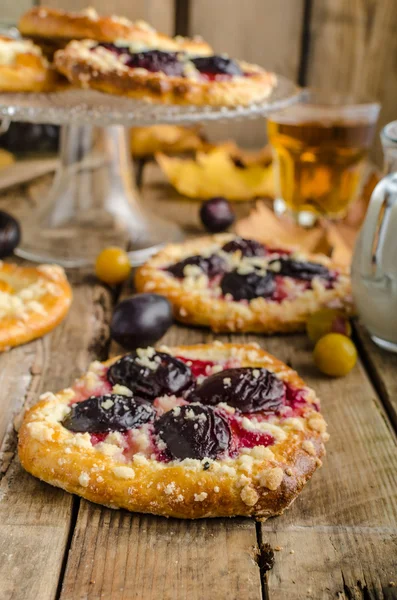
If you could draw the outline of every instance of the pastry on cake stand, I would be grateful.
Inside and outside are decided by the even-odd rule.
[[[43,94],[0,94],[0,119],[40,123],[50,123],[62,125],[59,167],[48,195],[40,203],[40,207],[29,216],[29,227],[23,227],[22,243],[16,252],[21,257],[40,262],[54,262],[66,267],[78,267],[93,264],[98,253],[106,246],[117,245],[128,249],[132,265],[140,265],[166,243],[181,240],[184,234],[175,224],[159,217],[146,209],[135,184],[127,128],[157,124],[186,124],[205,121],[252,118],[286,107],[299,100],[302,91],[288,79],[278,76],[276,86],[266,100],[245,106],[223,107],[156,104],[114,96],[90,90],[72,90]]]

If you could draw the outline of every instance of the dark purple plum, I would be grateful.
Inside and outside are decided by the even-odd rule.
[[[244,413],[251,413],[259,411],[270,413],[277,411],[284,404],[285,394],[285,387],[283,382],[272,373],[263,368],[259,369],[248,367],[226,369],[207,378],[188,395],[187,400],[191,402],[199,402],[205,405],[216,405],[222,402],[226,403]]]
[[[155,432],[166,445],[166,454],[172,459],[182,459],[189,458],[201,460],[205,458],[215,459],[228,449],[231,436],[231,430],[226,420],[210,407],[193,404],[174,408],[163,415],[154,423]]]
[[[200,212],[200,218],[205,228],[212,233],[218,233],[226,230],[235,222],[235,214],[229,202],[224,197],[215,197],[206,201],[201,205]]]
[[[264,276],[256,271],[244,274],[239,273],[237,269],[224,275],[220,283],[220,286],[224,295],[229,294],[237,301],[244,300],[251,300],[258,297],[262,297],[266,298],[272,296],[276,288],[273,273],[267,272]]]
[[[222,248],[223,252],[232,253],[240,251],[243,257],[261,257],[266,255],[266,247],[258,241],[249,239],[240,238],[236,238],[225,244]]]
[[[112,338],[125,348],[130,350],[151,345],[158,341],[166,332],[172,324],[173,320],[171,304],[165,297],[157,294],[143,293],[132,296],[124,300],[117,305],[114,311],[111,323],[111,334]]]
[[[156,415],[156,411],[151,404],[137,398],[129,397],[117,394],[107,394],[100,396],[93,396],[83,401],[73,404],[70,412],[62,422],[63,426],[67,429],[74,432],[102,433],[113,431],[125,431],[153,421]]]
[[[197,266],[210,278],[222,273],[224,273],[227,268],[227,263],[222,257],[216,254],[214,254],[208,257],[205,257],[198,255],[191,256],[168,267],[166,270],[177,278],[185,278],[184,270],[187,265]]]
[[[17,220],[9,214],[3,211],[0,211],[0,259],[4,258],[12,254],[16,247],[20,244],[21,234],[20,226]]]
[[[91,51],[95,51],[96,48],[101,47],[109,51],[118,56],[124,55],[128,55],[132,52],[130,52],[130,48],[126,45],[117,45],[113,43],[109,42],[102,42],[97,44],[91,48]]]
[[[219,74],[224,74],[232,76],[235,75],[243,75],[243,72],[237,62],[225,56],[215,55],[211,56],[199,57],[191,59],[197,70],[203,73],[216,75]]]
[[[157,50],[153,50],[141,52],[131,52],[128,46],[115,45],[111,43],[101,43],[94,47],[103,47],[119,56],[123,56],[123,61],[125,65],[131,68],[140,68],[145,69],[151,72],[162,72],[170,76],[184,76],[184,63],[178,59],[178,53],[174,52],[168,52]]]
[[[333,277],[329,270],[324,266],[317,263],[301,261],[285,258],[281,258],[271,262],[268,264],[280,263],[280,270],[276,272],[281,276],[286,276],[301,280],[310,281],[315,277],[321,277],[327,279],[332,279]]]
[[[107,376],[110,383],[123,385],[130,389],[134,394],[150,402],[163,395],[175,395],[180,394],[191,386],[193,382],[192,374],[190,368],[182,361],[165,353],[155,352],[145,356],[145,352],[138,349],[137,353],[132,353],[122,357],[109,368]]]

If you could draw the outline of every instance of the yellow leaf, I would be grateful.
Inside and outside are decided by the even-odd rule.
[[[6,150],[0,148],[0,168],[9,166],[10,165],[14,163],[16,159],[15,159],[14,155]]]
[[[195,159],[187,159],[172,157],[161,154],[156,155],[157,161],[171,184],[175,187],[180,194],[193,198],[209,198],[217,196],[221,196],[234,201],[249,200],[259,197],[274,195],[273,178],[271,165],[250,164],[242,168],[236,165],[226,146],[221,146],[208,152],[197,152]]]

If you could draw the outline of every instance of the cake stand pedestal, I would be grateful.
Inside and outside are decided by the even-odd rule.
[[[128,127],[165,123],[190,123],[223,119],[250,118],[283,108],[299,100],[301,92],[293,83],[279,76],[277,87],[266,101],[245,107],[221,108],[149,104],[90,91],[74,90],[49,94],[0,94],[0,119],[61,124],[60,164],[48,196],[41,201],[40,208],[29,215],[29,228],[22,227],[22,243],[15,253],[21,257],[40,262],[54,262],[68,268],[92,265],[101,249],[110,245],[120,246],[128,249],[131,262],[134,266],[141,264],[166,243],[183,240],[183,234],[177,226],[146,210],[135,184],[128,134]]]

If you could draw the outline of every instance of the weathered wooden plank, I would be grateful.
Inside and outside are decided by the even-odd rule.
[[[132,600],[182,600],[223,599],[230,598],[231,589],[235,598],[261,599],[261,586],[256,558],[257,554],[255,526],[250,520],[236,519],[232,521],[223,519],[188,522],[147,516],[131,515],[123,511],[112,511],[82,501],[61,598],[74,600],[90,598],[98,598]]]
[[[176,600],[229,599],[232,589],[233,597],[261,600],[260,572],[256,559],[258,552],[255,523],[251,520],[235,519],[231,520],[223,519],[196,521],[185,521],[118,512],[95,506],[87,502],[81,502],[61,595],[61,600],[69,600],[105,598],[109,600]],[[204,342],[212,335],[204,330],[192,330],[176,326],[168,332],[163,341],[169,345]],[[111,353],[117,353],[121,350],[115,344]]]
[[[343,600],[386,599],[397,598],[397,588],[392,586],[396,582],[397,530],[355,527],[281,527],[278,520],[262,526],[263,536],[272,547],[283,548],[279,552],[275,552],[275,564],[268,577],[269,593],[270,600],[301,600],[302,598],[314,600],[326,600],[333,598]]]
[[[132,19],[142,19],[147,21],[160,31],[170,35],[174,35],[174,0],[135,0],[133,3],[128,0],[114,0],[111,4],[106,0],[96,0],[94,4],[97,11],[101,14],[113,14],[123,16]],[[64,0],[42,0],[38,3],[47,6],[75,11],[81,10],[87,7],[87,0],[69,0],[66,5]]]
[[[250,0],[243,2],[236,0],[194,0],[191,4],[189,34],[201,34],[214,48],[217,53],[227,52],[233,57],[260,64],[268,69],[297,81],[300,62],[300,53],[304,4],[303,0]],[[206,128],[212,138],[225,139],[231,138],[251,147],[264,145],[266,138],[265,119],[257,119],[240,123],[212,124]]]
[[[379,0],[375,2],[347,2],[343,0],[313,0],[309,58],[307,80],[310,86],[332,91],[345,92],[377,99],[382,102],[382,110],[379,125],[382,126],[389,121],[395,119],[395,99],[397,92],[397,71],[395,61],[397,49],[397,41],[394,34],[397,26],[397,3],[393,0]],[[372,152],[379,165],[382,161],[382,153],[378,139]]]
[[[354,325],[360,347],[362,353],[371,376],[392,421],[397,431],[397,356],[380,348],[371,340],[369,335],[363,325],[358,322]]]
[[[24,600],[35,599],[45,600],[54,598],[62,565],[71,522],[73,497],[38,481],[23,471],[16,457],[9,464],[9,460],[4,464],[5,475],[0,484],[0,593],[2,599]],[[49,389],[54,390],[67,386],[79,374],[86,369],[91,359],[105,356],[108,333],[108,319],[110,311],[110,300],[109,293],[91,281],[75,282],[73,306],[66,320],[49,335],[23,348],[27,355],[30,348],[34,377],[23,371],[29,364],[16,365],[18,349],[0,357],[8,364],[5,376],[15,367],[14,378],[18,375],[27,381],[25,388],[20,390],[26,406],[36,402],[39,394]],[[15,434],[11,431],[5,442],[8,459],[15,448]],[[5,390],[1,388],[2,400]]]
[[[395,581],[397,565],[397,472],[396,437],[362,366],[358,365],[345,379],[330,379],[318,374],[313,365],[309,341],[303,336],[262,338],[261,345],[296,369],[317,392],[322,401],[322,410],[328,423],[331,436],[323,468],[315,476],[288,512],[281,518],[262,524],[263,541],[285,549],[276,555],[276,566],[268,575],[269,597],[274,598],[372,598],[390,597],[389,581]],[[361,586],[367,590],[367,595],[358,591]]]

